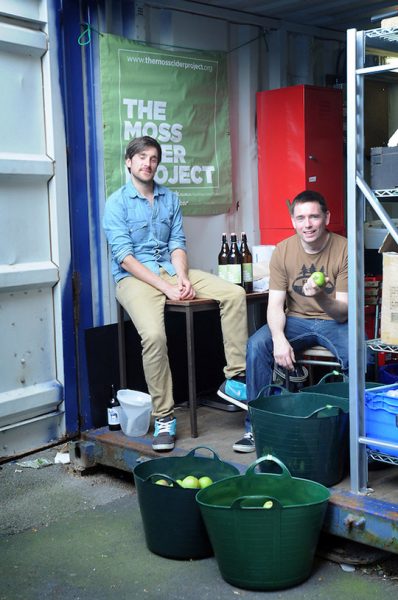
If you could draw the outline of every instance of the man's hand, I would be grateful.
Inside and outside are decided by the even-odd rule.
[[[183,275],[185,276],[178,276],[178,286],[180,293],[180,300],[190,300],[194,299],[196,294],[194,288],[193,288],[191,283],[187,276]]]
[[[283,335],[283,338],[273,340],[274,348],[274,359],[276,363],[280,366],[289,370],[295,370],[295,356],[294,351],[287,339]]]
[[[174,285],[169,283],[165,283],[167,284],[163,286],[162,291],[170,301],[178,301],[182,300],[181,295],[181,293],[178,285],[176,284]]]
[[[329,282],[329,278],[325,276],[325,285],[321,287],[316,284],[313,278],[310,277],[303,286],[303,292],[305,296],[310,297],[316,296],[321,293],[323,293],[324,288],[327,283]]]
[[[177,277],[177,284],[172,284],[164,282],[163,289],[162,290],[168,299],[174,301],[191,300],[195,298],[195,291],[190,282],[188,278],[184,277]]]

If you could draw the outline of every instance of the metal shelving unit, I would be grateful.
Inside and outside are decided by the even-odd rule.
[[[367,201],[398,245],[398,233],[381,203],[382,199],[398,197],[398,190],[371,190],[364,177],[364,80],[366,76],[379,75],[383,73],[398,73],[398,59],[393,63],[369,67],[365,67],[367,51],[387,57],[393,56],[398,57],[398,27],[388,29],[384,28],[367,31],[348,30],[347,35],[347,202],[348,224],[349,280],[349,358],[350,372],[358,375],[349,378],[350,410],[350,443],[351,491],[356,494],[363,494],[367,492],[368,470],[368,453],[365,445],[376,442],[385,452],[371,452],[370,456],[376,460],[398,465],[398,459],[388,454],[388,450],[398,449],[398,445],[371,439],[365,436],[364,402],[366,353],[364,313],[364,252],[364,223],[365,205]],[[373,350],[398,352],[398,347],[385,346],[380,340],[372,340]]]

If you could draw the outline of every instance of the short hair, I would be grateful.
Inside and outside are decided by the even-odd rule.
[[[157,140],[149,136],[142,136],[144,137],[135,138],[130,141],[127,146],[125,152],[125,159],[130,159],[136,154],[142,152],[145,148],[152,147],[156,148],[158,155],[158,163],[162,162],[161,161],[162,155],[162,150],[160,145]]]
[[[290,205],[290,212],[293,217],[295,207],[299,204],[303,204],[309,202],[318,202],[323,213],[326,214],[329,210],[325,199],[323,195],[316,191],[310,190],[305,190],[297,195],[295,197]]]

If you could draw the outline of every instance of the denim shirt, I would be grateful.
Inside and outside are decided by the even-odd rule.
[[[176,248],[186,250],[186,240],[182,225],[182,215],[178,196],[167,188],[154,183],[154,197],[153,204],[139,194],[131,180],[110,196],[106,202],[103,220],[103,225],[112,255],[112,274],[116,283],[131,274],[121,267],[121,262],[130,254],[153,272],[159,274],[161,266],[171,275],[175,275],[175,270],[171,262],[171,254]]]

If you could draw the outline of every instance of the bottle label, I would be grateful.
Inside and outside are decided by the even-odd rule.
[[[120,420],[119,407],[112,407],[107,409],[108,419],[108,424],[111,425],[118,425],[120,424]]]
[[[243,277],[243,281],[246,282],[253,282],[253,267],[252,263],[243,263],[242,265]]]
[[[232,283],[239,284],[243,283],[242,282],[242,273],[241,264],[229,264],[228,267],[228,281]]]
[[[228,265],[218,265],[218,276],[223,279],[228,280]]]

